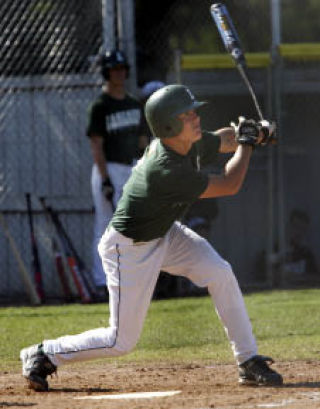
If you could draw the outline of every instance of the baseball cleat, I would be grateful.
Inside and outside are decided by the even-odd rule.
[[[256,355],[251,358],[243,363],[239,365],[239,383],[243,385],[260,386],[280,386],[283,384],[283,380],[282,376],[273,370],[269,367],[268,363],[272,364],[274,362],[271,358],[264,356]]]
[[[22,362],[22,374],[26,379],[28,383],[30,389],[34,389],[36,391],[48,391],[48,383],[46,379],[47,376],[55,372],[57,368],[49,359],[44,353],[42,348],[42,344],[37,344],[21,350],[20,353],[20,358]]]

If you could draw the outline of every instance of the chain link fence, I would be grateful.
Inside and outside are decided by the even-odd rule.
[[[38,199],[43,196],[59,213],[61,220],[87,265],[91,266],[91,251],[93,212],[90,185],[92,160],[89,143],[85,135],[87,107],[100,90],[102,79],[90,63],[103,47],[101,0],[86,1],[82,0],[29,1],[3,0],[0,6],[0,33],[2,46],[0,50],[0,185],[0,210],[27,269],[32,276],[30,239],[25,194],[31,193],[36,233],[43,273],[45,290],[48,300],[60,300],[62,291],[53,262],[49,228]],[[319,223],[317,178],[319,162],[318,158],[317,113],[319,94],[319,53],[314,45],[311,50],[294,47],[279,54],[278,62],[249,68],[249,74],[266,115],[277,119],[281,144],[267,149],[256,149],[244,187],[237,197],[217,200],[218,211],[210,226],[209,238],[217,249],[233,266],[243,287],[272,286],[290,281],[290,268],[284,268],[290,237],[289,216],[295,208],[307,216],[301,226],[302,248],[312,251],[316,262],[320,262],[317,255]],[[195,5],[193,0],[174,0],[167,6],[136,1],[136,37],[138,86],[155,79],[169,83],[180,81],[190,87],[197,96],[212,103],[203,111],[202,122],[206,129],[215,129],[224,126],[241,115],[256,117],[250,97],[236,70],[228,68],[184,68],[181,58],[186,55],[213,55],[224,53],[220,38],[209,14],[210,0],[201,0]],[[270,0],[248,0],[241,2],[230,0],[227,4],[246,52],[251,53],[263,52],[269,54],[272,38]],[[300,6],[298,1],[283,0],[281,18],[284,43],[317,42],[319,9],[311,0]],[[0,302],[28,302],[17,260],[2,228],[0,232]],[[304,275],[305,267],[299,258],[291,263],[297,277]],[[187,294],[193,292],[193,288],[180,283],[169,291]],[[159,24],[152,24],[152,12],[163,16]],[[310,28],[299,15],[309,17]],[[218,170],[223,163],[217,163]]]
[[[63,223],[83,257],[91,265],[92,207],[90,180],[92,161],[89,143],[85,135],[87,107],[99,90],[101,81],[98,74],[90,72],[90,56],[98,53],[102,42],[100,1],[44,1],[33,0],[29,1],[2,1],[0,7],[1,32],[0,69],[0,130],[1,134],[0,155],[2,185],[0,209],[10,232],[27,270],[32,276],[31,261],[32,256],[25,194],[30,192],[34,214],[34,224],[42,269],[44,288],[48,300],[61,298],[61,288],[54,266],[48,225],[39,202],[39,197],[45,197],[50,205],[57,210]],[[17,260],[6,236],[1,231],[0,238],[1,278],[0,283],[0,298],[5,302],[26,301],[26,295]]]

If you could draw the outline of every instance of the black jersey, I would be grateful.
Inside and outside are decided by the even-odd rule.
[[[107,161],[117,162],[131,165],[133,160],[139,157],[139,136],[146,133],[145,124],[142,107],[139,101],[127,94],[123,100],[116,99],[103,92],[90,106],[88,112],[88,117],[87,134],[89,137],[95,134],[103,137],[103,143],[104,153]]]

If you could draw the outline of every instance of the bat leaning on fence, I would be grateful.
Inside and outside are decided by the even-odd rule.
[[[50,231],[49,233],[51,242],[51,246],[55,265],[56,269],[60,282],[65,301],[68,302],[72,301],[74,298],[74,291],[73,293],[71,278],[68,274],[68,263],[66,257],[63,252],[63,245],[52,221],[51,216],[49,212],[40,200],[41,203],[45,211],[47,223]]]
[[[52,207],[47,205],[43,197],[39,199],[44,209],[50,218],[54,227],[62,247],[62,251],[67,260],[67,264],[77,290],[82,302],[87,303],[94,301],[96,290],[89,273],[85,268],[84,264],[78,255],[69,236],[63,226],[57,214]]]
[[[41,300],[36,290],[35,286],[27,269],[23,261],[18,249],[15,241],[9,229],[2,213],[0,211],[0,223],[2,227],[3,231],[9,242],[11,249],[16,260],[17,261],[21,278],[26,290],[31,303],[35,305],[41,304]]]
[[[245,55],[242,48],[239,37],[227,8],[223,3],[216,3],[211,5],[210,12],[215,23],[223,43],[227,51],[232,57],[241,76],[250,93],[256,110],[260,120],[264,120],[264,116],[254,90],[247,74],[247,65]],[[276,137],[270,138],[270,143],[276,143]]]
[[[32,254],[32,266],[34,277],[36,289],[40,299],[43,303],[45,297],[42,280],[42,273],[37,242],[35,236],[33,220],[33,214],[31,202],[31,197],[29,192],[24,195],[26,196],[27,208],[28,217],[30,232],[31,256]]]

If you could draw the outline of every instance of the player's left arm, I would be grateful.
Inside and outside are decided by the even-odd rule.
[[[139,149],[143,151],[144,151],[144,150],[147,146],[149,142],[149,139],[147,135],[146,134],[142,134],[140,135],[139,136]]]
[[[235,138],[235,132],[233,127],[226,127],[215,131],[214,133],[220,138],[220,145],[219,152],[222,153],[231,153],[235,152],[238,146],[238,144]]]

